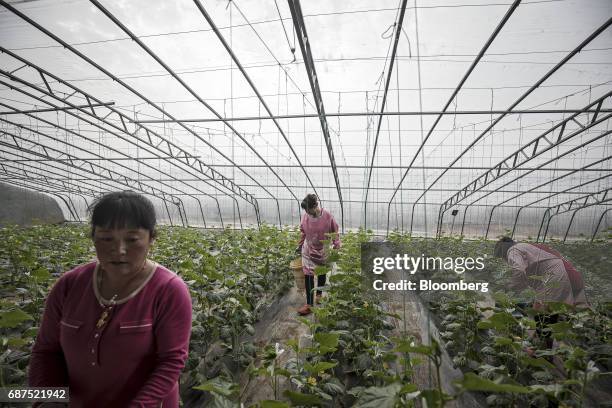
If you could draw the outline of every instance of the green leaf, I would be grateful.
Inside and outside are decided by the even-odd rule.
[[[36,336],[38,332],[39,328],[37,327],[30,327],[22,333],[22,337],[27,338],[32,338]]]
[[[505,337],[495,337],[494,341],[496,346],[505,346],[509,345],[513,343],[512,339]]]
[[[427,389],[420,392],[421,397],[425,399],[428,407],[443,407],[443,402],[444,396],[440,394],[439,390],[435,389]]]
[[[522,364],[528,366],[544,368],[552,369],[556,367],[551,363],[545,359],[541,357],[537,358],[534,358],[525,356],[520,359]]]
[[[521,321],[522,324],[527,327],[531,329],[536,329],[537,325],[537,324],[534,319],[522,318]]]
[[[317,374],[321,372],[323,372],[336,366],[337,362],[332,363],[330,362],[319,362],[313,365],[309,363],[304,363],[304,367],[309,373],[313,374]]]
[[[519,393],[529,393],[530,389],[526,387],[509,384],[500,384],[480,377],[473,373],[467,372],[462,380],[456,382],[456,384],[469,391],[475,391],[492,392],[496,393],[500,392]]]
[[[16,348],[17,348],[21,347],[29,342],[27,341],[29,340],[18,337],[11,337],[10,339],[9,337],[7,344],[9,347]]]
[[[325,354],[326,353],[335,351],[337,349],[339,337],[339,334],[335,333],[315,333],[314,340],[320,345],[320,349],[321,353]]]
[[[295,350],[299,348],[299,344],[297,340],[295,339],[289,339],[286,343],[288,347],[289,347]]]
[[[499,312],[494,314],[488,319],[492,324],[494,329],[503,330],[510,326],[515,325],[519,322],[509,313],[505,312]]]
[[[205,383],[198,386],[192,388],[196,390],[206,391],[226,397],[230,397],[235,391],[236,385],[219,377],[210,380]]]
[[[0,313],[0,328],[14,328],[18,326],[23,322],[29,320],[35,320],[32,316],[24,312],[20,308],[15,310],[3,313]]]
[[[612,357],[612,344],[598,344],[600,345],[593,346],[588,349],[589,354],[593,355],[595,354],[599,355],[603,355]]]
[[[36,281],[37,282],[41,283],[46,281],[50,279],[51,275],[47,269],[40,267],[33,271],[31,275]]]
[[[319,396],[315,395],[301,393],[288,390],[285,390],[283,395],[290,399],[291,402],[295,405],[313,406],[317,405],[321,403],[321,399]]]
[[[344,392],[344,388],[339,384],[332,382],[328,382],[320,385],[321,389],[322,389],[326,392],[333,395],[339,395],[343,393]]]
[[[330,268],[326,266],[318,265],[320,266],[316,266],[314,270],[314,274],[318,276],[321,275],[327,274],[328,273]]]
[[[402,388],[401,384],[393,383],[384,387],[370,387],[363,390],[358,399],[353,406],[355,408],[393,408],[397,402],[398,398],[398,394]]]
[[[492,329],[494,325],[493,324],[493,323],[487,320],[482,320],[477,323],[477,328],[483,330]]]
[[[409,352],[427,355],[431,355],[432,353],[432,349],[430,346],[422,345],[411,345],[407,343],[403,343],[396,347],[395,351],[403,353],[409,353]]]
[[[554,334],[565,334],[569,331],[572,330],[572,325],[568,322],[563,321],[561,322],[560,322],[548,325]]]
[[[571,311],[572,310],[572,306],[570,306],[562,302],[546,302],[546,307],[548,312],[551,313],[567,313]]]
[[[418,387],[416,384],[408,383],[403,386],[399,392],[401,394],[411,393],[417,391],[418,391]]]

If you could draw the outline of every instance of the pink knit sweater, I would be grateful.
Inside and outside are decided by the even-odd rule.
[[[314,217],[308,214],[302,216],[300,228],[301,232],[301,238],[299,244],[301,247],[303,270],[304,274],[309,275],[314,275],[314,265],[321,265],[325,263],[327,259],[327,251],[322,241],[325,240],[331,240],[334,248],[340,248],[340,242],[338,232],[339,228],[337,223],[331,213],[324,209],[321,209],[321,213],[319,217]],[[326,235],[333,232],[331,237]]]
[[[158,266],[149,280],[135,296],[114,307],[109,322],[100,330],[95,325],[103,310],[94,292],[93,279],[96,263],[92,262],[78,267],[64,274],[55,284],[48,297],[42,322],[32,353],[29,370],[29,385],[34,386],[69,386],[70,407],[179,407],[178,379],[188,354],[192,306],[188,288],[178,276],[164,267]]]

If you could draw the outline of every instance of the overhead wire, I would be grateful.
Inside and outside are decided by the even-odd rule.
[[[323,13],[305,14],[304,18],[367,13],[392,11],[397,10],[394,8],[379,8],[375,9],[368,9],[348,11]],[[427,9],[454,8],[482,7],[501,6],[508,6],[512,3],[487,3],[483,4],[446,5],[421,6],[418,8]],[[207,32],[211,31],[211,29],[196,29],[189,30],[138,35],[141,38],[151,38],[163,36],[167,36]],[[130,37],[118,37],[118,38],[102,40],[80,42],[70,43],[71,46],[77,46],[130,40]],[[289,18],[281,18],[279,19],[273,19],[257,21],[251,23],[235,25],[234,28],[244,27],[246,26],[273,23],[284,20],[292,20]],[[10,48],[11,51],[32,50],[36,49],[57,48],[61,48],[63,46],[51,45],[46,46],[24,47],[14,48]],[[536,1],[521,3],[524,5],[567,1],[565,0],[540,0]],[[45,6],[41,7],[23,7],[24,10],[32,10],[40,8],[48,8]],[[219,27],[220,30],[225,30],[229,28],[229,27]]]

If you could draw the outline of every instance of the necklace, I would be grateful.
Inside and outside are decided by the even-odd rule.
[[[107,305],[110,305],[113,298],[116,299],[119,297],[119,292],[116,292],[111,299],[108,301],[102,297],[102,289],[103,277],[104,269],[100,267],[99,273],[97,275],[97,281],[98,291],[101,300],[100,305],[103,307]],[[128,284],[130,283],[141,275],[147,264],[147,259],[145,259],[141,267],[131,280],[126,283]]]
[[[101,294],[102,289],[103,269],[98,272],[100,272],[97,277],[98,292],[100,293],[100,297],[101,301],[99,303],[103,309],[101,314],[97,321],[96,326],[97,329],[100,329],[104,327],[110,319],[111,314],[116,304],[119,293],[115,293],[111,298],[106,304],[103,303],[104,299]],[[136,275],[137,277],[141,274],[145,267],[147,263],[147,259],[145,259],[144,263]]]
[[[109,305],[103,306],[103,311],[96,324],[96,329],[100,329],[105,326],[105,325],[108,321],[111,313],[116,303],[117,294],[115,294],[111,299]]]

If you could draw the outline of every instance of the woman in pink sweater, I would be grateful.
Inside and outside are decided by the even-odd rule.
[[[331,213],[319,206],[318,197],[314,194],[308,194],[301,203],[301,207],[305,210],[306,214],[302,216],[300,228],[301,232],[301,238],[299,242],[297,250],[302,254],[302,260],[303,270],[305,277],[306,297],[307,303],[297,310],[300,315],[307,315],[311,313],[311,307],[314,303],[313,295],[314,283],[314,270],[317,265],[324,265],[327,260],[327,251],[322,241],[330,239],[326,234],[333,233],[332,241],[334,249],[340,248],[340,242],[338,232],[338,225]],[[325,286],[326,278],[326,274],[320,274],[317,279],[317,287]],[[317,298],[321,296],[322,291],[317,291]]]
[[[141,195],[127,191],[107,194],[95,202],[92,212],[92,237],[97,256],[97,261],[82,265],[62,275],[49,293],[41,325],[32,353],[29,369],[29,384],[36,387],[69,386],[70,407],[179,407],[178,379],[188,354],[192,310],[189,292],[184,282],[174,273],[146,258],[155,237],[156,216],[152,203]]]

